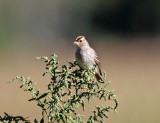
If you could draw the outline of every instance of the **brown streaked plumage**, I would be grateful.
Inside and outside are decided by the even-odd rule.
[[[88,69],[93,69],[96,63],[97,67],[98,65],[99,71],[99,75],[96,71],[95,75],[97,79],[98,77],[98,80],[101,79],[100,75],[102,75],[100,64],[100,61],[96,58],[98,57],[96,53],[89,45],[87,41],[84,36],[78,36],[74,42],[73,45],[74,43],[77,47],[77,50],[75,55],[76,57],[76,59],[80,67],[81,68],[85,70]]]
[[[98,58],[97,54],[95,57],[95,62],[99,69],[99,72],[102,77],[102,74],[100,62],[97,58]]]

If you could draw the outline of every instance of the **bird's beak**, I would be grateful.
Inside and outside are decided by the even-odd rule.
[[[74,41],[73,44],[78,44],[78,42],[76,41]]]

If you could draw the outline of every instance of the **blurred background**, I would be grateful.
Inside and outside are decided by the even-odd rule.
[[[21,115],[33,121],[33,118],[40,118],[41,116],[40,110],[35,103],[26,101],[32,96],[28,93],[24,93],[22,89],[19,89],[19,83],[9,84],[6,82],[18,75],[22,75],[26,77],[30,76],[33,81],[37,83],[37,85],[42,91],[46,89],[49,81],[48,77],[41,77],[45,69],[44,63],[35,59],[36,56],[49,56],[53,53],[57,53],[60,65],[64,64],[75,59],[74,54],[76,49],[73,45],[73,42],[77,36],[84,35],[89,42],[91,46],[95,49],[98,54],[102,64],[103,70],[107,72],[107,81],[111,80],[113,82],[109,85],[109,89],[114,89],[119,102],[118,113],[109,112],[109,118],[104,122],[113,123],[160,123],[160,99],[158,95],[160,92],[160,40],[160,0],[101,0],[84,1],[76,0],[53,0],[55,1],[47,0],[1,0],[0,3],[0,85],[0,116],[3,116],[4,112],[14,115]],[[90,110],[92,103],[87,105]],[[103,102],[104,106],[108,102]]]

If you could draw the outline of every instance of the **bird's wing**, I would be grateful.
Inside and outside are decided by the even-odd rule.
[[[102,77],[102,74],[100,62],[98,59],[98,57],[96,53],[95,54],[95,62],[99,69],[99,72]]]

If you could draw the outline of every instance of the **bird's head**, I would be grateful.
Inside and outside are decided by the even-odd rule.
[[[84,36],[78,36],[74,42],[73,44],[74,44],[79,48],[81,49],[82,48],[88,47],[89,45],[87,41]]]

